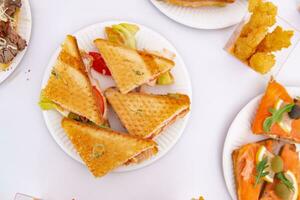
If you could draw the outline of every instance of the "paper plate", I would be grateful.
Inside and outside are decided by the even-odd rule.
[[[23,38],[27,41],[27,45],[29,44],[30,40],[32,24],[31,12],[29,0],[22,0],[22,6],[20,10],[20,14],[19,14],[17,30],[20,35]],[[1,71],[0,69],[0,83],[2,82],[10,76],[17,67],[21,61],[27,50],[27,46],[23,51],[19,52],[17,56],[15,57],[10,65],[7,70]]]
[[[252,134],[251,127],[252,119],[253,119],[260,101],[263,95],[259,95],[249,102],[238,114],[232,123],[227,134],[224,146],[223,153],[223,173],[226,185],[229,192],[233,200],[237,200],[236,192],[235,179],[233,170],[232,153],[234,150],[248,143],[259,141],[268,138],[264,136],[260,136]],[[300,87],[288,87],[286,88],[290,95],[295,96],[300,96]],[[296,146],[299,148],[299,145]]]
[[[168,86],[143,87],[143,91],[154,93],[163,93],[178,92],[186,94],[192,99],[192,92],[190,79],[185,65],[179,54],[173,46],[162,36],[156,32],[142,25],[136,24],[140,27],[140,31],[136,35],[138,49],[145,49],[161,51],[165,48],[176,54],[175,62],[176,64],[172,71],[172,73],[175,79],[175,84]],[[177,121],[166,130],[158,137],[154,140],[158,143],[159,152],[155,157],[139,164],[124,166],[114,170],[118,172],[128,171],[144,167],[152,163],[160,158],[168,152],[175,144],[182,134],[183,132],[189,117],[189,115],[184,118]],[[55,111],[43,111],[43,115],[47,126],[51,134],[60,147],[70,156],[83,164],[83,162],[72,145],[61,126],[62,115]],[[105,38],[104,28],[111,25],[121,23],[120,21],[110,21],[108,22],[98,23],[82,29],[74,34],[77,38],[80,48],[86,51],[97,51],[93,44],[93,40],[97,38]],[[56,59],[60,51],[59,47],[52,57],[46,69],[42,85],[42,89],[45,87]],[[108,117],[111,125],[114,130],[125,131],[122,127],[114,112],[109,109]],[[98,75],[102,91],[109,87],[114,86],[114,82],[110,77],[106,77],[99,74]]]
[[[216,29],[225,28],[236,24],[240,22],[247,11],[247,1],[243,0],[236,0],[235,2],[224,7],[210,7],[190,8],[177,6],[166,3],[160,0],[150,0],[154,6],[158,9],[164,14],[175,21],[187,26],[199,29]]]

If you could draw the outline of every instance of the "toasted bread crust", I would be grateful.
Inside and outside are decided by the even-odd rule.
[[[133,158],[132,158],[125,163],[125,165],[137,164],[142,162],[150,158],[154,155],[158,153],[158,148],[156,147],[149,149],[142,152]]]
[[[82,159],[86,164],[89,169],[95,177],[100,177],[106,174],[110,171],[124,164],[134,157],[145,151],[152,148],[157,149],[156,144],[153,140],[142,139],[126,134],[122,134],[111,130],[103,128],[99,128],[81,123],[67,118],[64,118],[62,122],[62,126],[75,148],[78,152]],[[154,150],[155,153],[158,152]]]
[[[189,111],[190,105],[190,100],[188,96],[182,94],[158,95],[132,92],[127,94],[121,94],[116,88],[110,88],[105,91],[105,95],[108,101],[112,106],[115,111],[123,124],[126,128],[130,134],[138,136],[143,138],[147,138],[158,135],[165,127],[174,122],[176,118],[182,117]]]
[[[185,109],[179,113],[180,114],[174,116],[169,122],[169,123],[164,126],[161,127],[156,130],[158,131],[155,131],[151,136],[150,134],[144,138],[154,138],[158,136],[171,125],[177,121],[175,120],[177,120],[184,117],[188,112],[189,114],[190,109],[189,107]]]
[[[164,1],[169,3],[172,4],[179,6],[188,7],[192,7],[194,8],[206,6],[224,6],[229,3],[232,3],[236,0],[164,0]]]
[[[173,68],[175,64],[172,60],[145,52],[136,50],[125,46],[110,42],[106,40],[100,39],[95,39],[94,43],[103,57],[115,81],[117,86],[122,93],[125,94],[143,84],[147,83]]]
[[[78,44],[76,37],[75,37],[71,35],[67,35],[63,44],[62,45],[62,52],[66,52],[65,53],[70,56],[69,57],[68,61],[72,59],[69,58],[71,57],[77,61],[75,62],[76,61],[71,62],[74,63],[74,67],[76,67],[84,72],[86,72],[85,66],[83,61],[82,58]]]

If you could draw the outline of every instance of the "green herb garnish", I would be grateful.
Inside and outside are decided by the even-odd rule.
[[[294,187],[291,181],[286,178],[283,172],[281,172],[276,175],[276,176],[289,190],[294,191]]]
[[[131,111],[136,113],[137,114],[142,114],[143,110],[139,108],[137,109],[133,109],[129,108],[130,111],[131,109]]]
[[[269,167],[270,166],[266,163],[268,163],[268,159],[266,157],[263,159],[257,164],[256,169],[256,173],[257,173],[255,177],[256,178],[254,186],[256,186],[256,185],[261,183],[261,179],[269,174],[269,172],[265,172],[265,169]]]
[[[109,129],[110,128],[106,125],[102,124],[103,125],[97,125],[101,128]]]
[[[136,73],[134,74],[141,76],[139,75],[144,75],[144,73],[138,70],[132,70]]]
[[[92,158],[95,159],[99,158],[100,157],[104,154],[105,150],[105,146],[102,144],[97,144],[93,147],[92,154]]]
[[[281,121],[284,113],[289,112],[291,111],[295,104],[293,102],[292,104],[288,104],[281,108],[277,110],[273,108],[269,109],[269,112],[273,115],[271,116],[266,118],[263,124],[263,129],[265,132],[269,132],[271,128],[271,126],[275,123],[277,123]]]
[[[51,72],[51,74],[57,78],[58,79],[59,78],[59,74],[53,69]]]

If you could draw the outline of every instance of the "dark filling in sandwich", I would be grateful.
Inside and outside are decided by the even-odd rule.
[[[16,32],[16,20],[14,16],[19,8],[21,8],[22,5],[21,0],[0,0],[0,10],[2,14],[0,16],[0,63],[8,64],[8,63],[12,61],[19,51],[22,51],[27,45],[26,41]]]
[[[85,117],[78,115],[74,113],[70,112],[68,116],[68,118],[72,119],[79,122],[86,123],[91,125],[95,125],[94,123]]]
[[[72,112],[71,111],[68,115],[68,118],[72,119],[79,122],[95,126],[103,128],[109,128],[109,124],[106,124],[98,125],[91,121],[85,117],[78,115]]]

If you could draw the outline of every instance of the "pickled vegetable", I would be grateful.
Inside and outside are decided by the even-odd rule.
[[[283,161],[281,157],[280,156],[276,156],[272,159],[271,164],[272,170],[276,173],[282,172],[283,170]]]
[[[282,199],[283,200],[289,200],[290,194],[291,196],[291,191],[282,183],[280,183],[275,186],[275,191],[276,195]]]

